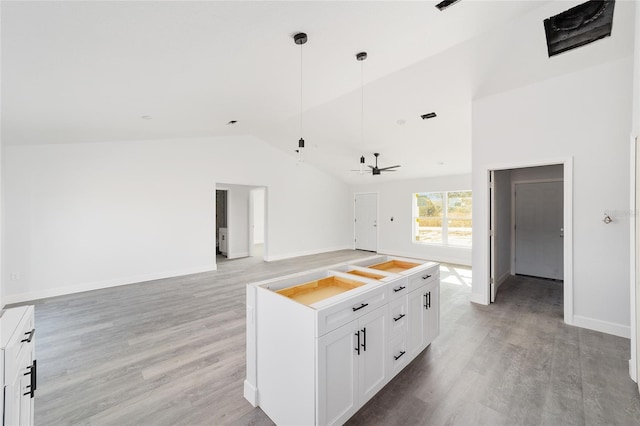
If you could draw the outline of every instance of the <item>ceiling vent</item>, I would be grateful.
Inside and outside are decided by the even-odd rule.
[[[436,5],[436,9],[437,8],[441,11],[445,10],[446,9],[461,0],[444,0]]]
[[[544,23],[549,57],[590,43],[597,40],[611,35],[615,0],[591,0],[572,8],[552,17],[545,19]]]
[[[421,118],[424,120],[432,118],[434,118],[438,115],[434,112],[432,112],[425,114],[421,115]]]

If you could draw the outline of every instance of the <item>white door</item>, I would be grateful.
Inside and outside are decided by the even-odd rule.
[[[373,193],[366,194],[355,194],[355,248],[360,250],[377,251],[377,194]]]
[[[362,350],[357,345],[356,333],[359,332],[357,319],[347,324],[323,336],[318,339],[318,355],[317,384],[318,388],[316,405],[317,415],[317,424],[324,425],[341,424],[345,422],[358,410],[358,389],[357,385],[358,367],[358,351]]]
[[[549,182],[519,183],[515,185],[515,273],[519,274],[561,280],[563,279],[563,182],[559,181]]]
[[[385,352],[387,337],[385,328],[388,321],[387,316],[387,307],[385,306],[367,314],[360,319],[361,349],[359,359],[359,383],[360,405],[362,405],[372,397],[384,386],[386,377]]]

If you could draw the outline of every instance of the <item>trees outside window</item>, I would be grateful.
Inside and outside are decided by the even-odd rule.
[[[414,226],[413,237],[415,242],[419,243],[471,247],[472,243],[472,196],[471,191],[414,193]]]

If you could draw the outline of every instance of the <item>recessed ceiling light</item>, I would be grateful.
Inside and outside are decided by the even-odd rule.
[[[446,9],[461,0],[444,0],[436,5],[436,9],[437,8],[441,11],[445,10]]]
[[[148,115],[145,115],[141,116],[142,119],[147,120],[151,120],[152,118],[152,117]]]
[[[433,118],[434,118],[438,115],[434,112],[430,112],[432,113],[429,113],[421,115],[421,117],[423,120]]]
[[[406,124],[406,120],[402,119],[398,119],[400,120],[397,120],[396,124],[397,122],[397,124],[402,126],[402,125]]]
[[[237,123],[237,120],[231,120],[226,124],[229,125],[233,125]]]

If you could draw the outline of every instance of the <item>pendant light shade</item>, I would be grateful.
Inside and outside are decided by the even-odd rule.
[[[308,40],[307,34],[302,32],[294,35],[294,41],[296,45],[300,45],[301,49],[300,50],[300,124],[299,126],[300,138],[298,142],[298,148],[296,151],[298,154],[298,161],[304,161],[304,157],[303,153],[305,145],[305,142],[302,135],[302,123],[303,89],[303,80],[302,51],[302,47]]]

